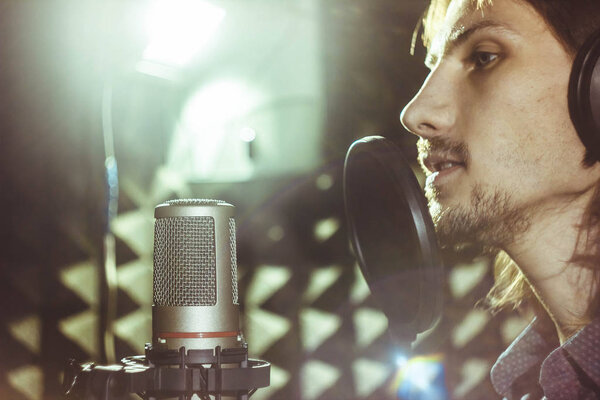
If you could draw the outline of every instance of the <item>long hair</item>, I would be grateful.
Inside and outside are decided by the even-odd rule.
[[[600,28],[600,0],[514,0],[531,5],[550,27],[553,34],[567,52],[574,58],[580,48],[588,37]],[[487,295],[487,301],[492,310],[497,311],[504,308],[518,308],[525,305],[532,306],[537,309],[538,305],[532,289],[525,276],[516,264],[503,250],[495,256],[494,269],[495,284]],[[600,221],[600,182],[597,183],[593,197],[589,203],[579,228],[577,249],[584,249],[584,253],[574,253],[571,261],[583,266],[594,269],[596,281],[600,283],[600,240],[598,232]],[[423,32],[422,36],[423,44],[429,48],[445,17],[451,0],[431,0],[422,20]],[[588,315],[594,315],[599,311],[600,294],[589,304]],[[598,162],[587,150],[582,165],[589,167]],[[471,0],[474,6],[479,9],[495,0]]]

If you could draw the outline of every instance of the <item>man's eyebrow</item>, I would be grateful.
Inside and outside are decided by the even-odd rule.
[[[513,35],[517,33],[509,26],[503,23],[491,20],[482,20],[466,28],[462,26],[452,31],[448,36],[445,42],[442,54],[442,56],[449,54],[455,49],[470,38],[474,34],[479,31],[484,30],[491,29],[509,33]],[[425,65],[431,69],[436,65],[440,55],[428,52],[425,61]]]

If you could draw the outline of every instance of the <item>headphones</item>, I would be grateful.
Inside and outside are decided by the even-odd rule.
[[[568,104],[571,119],[582,142],[595,161],[600,161],[600,29],[588,38],[576,55],[571,72],[568,93]]]

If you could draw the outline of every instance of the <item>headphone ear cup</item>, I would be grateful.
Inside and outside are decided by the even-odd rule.
[[[600,29],[587,39],[579,51],[574,61],[570,77],[568,99],[570,116],[580,138],[589,153],[593,156],[595,161],[600,160]]]

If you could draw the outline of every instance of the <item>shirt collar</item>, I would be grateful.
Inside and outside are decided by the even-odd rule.
[[[570,338],[561,346],[550,353],[541,366],[540,375],[540,382],[549,398],[567,395],[567,390],[572,391],[571,396],[577,398],[587,391],[597,392],[600,388],[600,318],[597,318]],[[575,386],[573,382],[579,383]]]
[[[491,371],[491,377],[492,383],[497,393],[509,399],[515,397],[516,392],[520,392],[519,385],[525,380],[529,381],[530,389],[542,387],[544,394],[550,398],[581,398],[582,393],[597,392],[600,387],[600,317],[595,319],[560,346],[555,334],[550,336],[543,327],[549,321],[534,319],[500,356]],[[572,392],[570,397],[565,391]]]
[[[511,344],[500,356],[492,368],[491,373],[491,380],[494,387],[498,394],[508,398],[510,397],[511,390],[514,385],[516,380],[534,368],[538,369],[548,354],[556,347],[556,343],[552,339],[545,337],[540,331],[539,326],[542,322],[538,318],[534,318],[531,322]]]

